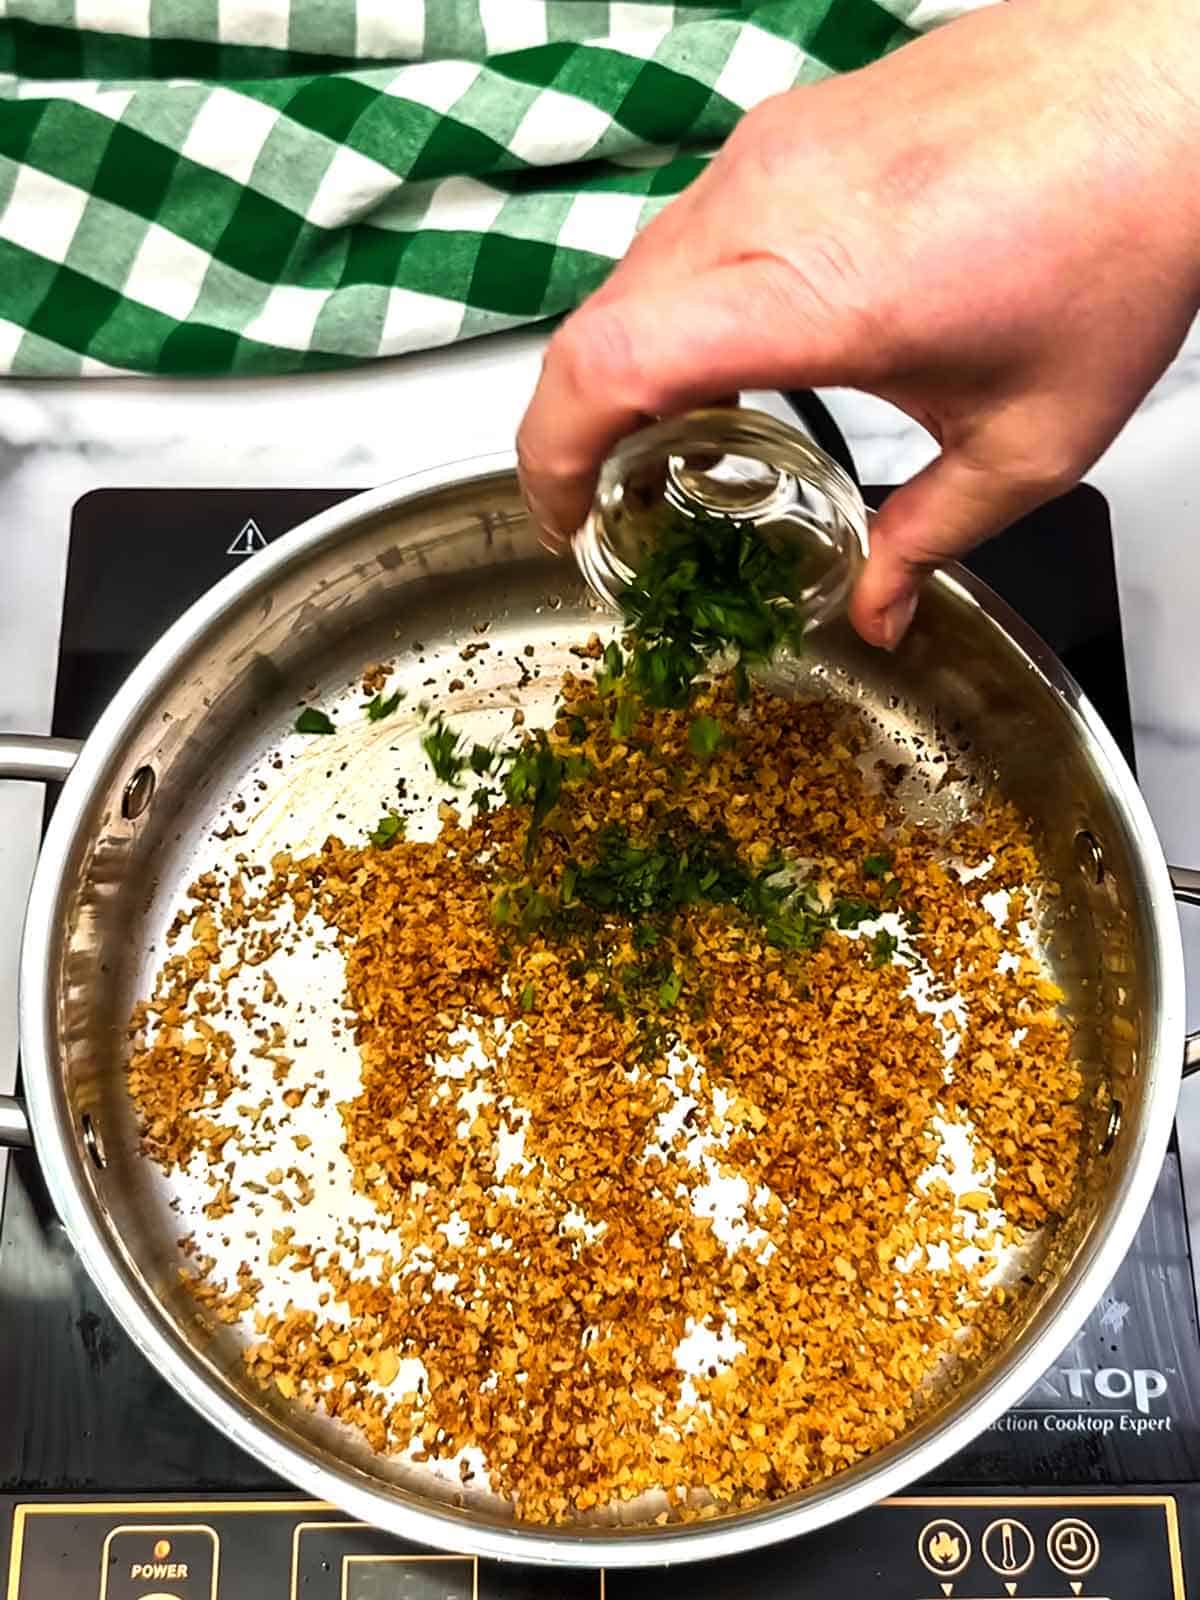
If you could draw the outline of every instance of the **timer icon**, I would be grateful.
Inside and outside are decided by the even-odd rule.
[[[1059,1521],[1051,1529],[1047,1539],[1047,1553],[1052,1564],[1060,1571],[1069,1576],[1080,1576],[1089,1572],[1097,1564],[1100,1554],[1100,1539],[1089,1525],[1077,1519],[1072,1518]]]

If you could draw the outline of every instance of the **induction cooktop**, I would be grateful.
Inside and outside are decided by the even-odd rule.
[[[1200,1591],[1200,1345],[1178,1161],[1172,1150],[1134,1247],[1084,1329],[1021,1403],[923,1484],[820,1533],[757,1553],[697,1566],[603,1573],[517,1567],[413,1547],[297,1495],[188,1408],[126,1338],[86,1276],[48,1202],[34,1156],[22,1151],[11,1160],[0,1228],[0,1589],[11,1600],[573,1600],[650,1596],[658,1600],[842,1600],[847,1593],[885,1600],[1174,1600]],[[213,583],[296,524],[348,496],[350,489],[152,488],[95,490],[74,507],[53,732],[82,737],[129,669],[177,615]],[[1044,636],[1081,683],[1132,761],[1132,735],[1107,505],[1085,486],[1042,509],[975,554],[969,564]]]

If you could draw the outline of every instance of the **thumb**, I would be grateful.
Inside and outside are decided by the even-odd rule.
[[[912,620],[922,582],[935,568],[968,552],[1036,504],[1040,496],[991,466],[982,467],[953,452],[944,454],[890,495],[871,525],[869,558],[856,586],[849,607],[850,621],[866,641],[890,650],[898,646]]]

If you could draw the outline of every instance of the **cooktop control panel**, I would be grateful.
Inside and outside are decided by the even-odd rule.
[[[716,1600],[841,1600],[848,1594],[879,1600],[1186,1600],[1176,1496],[1117,1492],[1111,1495],[914,1497],[891,1500],[800,1541],[699,1565],[602,1572],[518,1566],[412,1547],[311,1501],[237,1500],[129,1502],[6,1501],[10,1533],[7,1600],[330,1600]]]

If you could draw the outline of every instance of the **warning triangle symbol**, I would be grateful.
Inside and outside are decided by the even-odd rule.
[[[254,518],[248,518],[228,548],[226,554],[237,556],[248,556],[266,548],[267,540]]]

